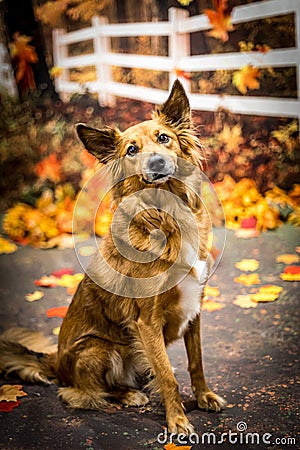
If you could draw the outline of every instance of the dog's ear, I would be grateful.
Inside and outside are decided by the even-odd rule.
[[[76,125],[76,130],[79,137],[87,150],[93,155],[98,158],[100,162],[105,164],[115,159],[116,151],[116,146],[120,133],[118,130],[108,127],[104,129],[98,129],[87,126],[84,124],[80,123]]]
[[[180,122],[185,124],[186,127],[190,127],[191,123],[190,114],[190,107],[188,98],[184,89],[182,85],[178,79],[173,83],[172,89],[168,98],[165,103],[158,108],[155,112],[156,117],[164,119],[169,123],[173,125],[179,124]]]

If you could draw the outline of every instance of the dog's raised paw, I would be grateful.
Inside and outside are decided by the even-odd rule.
[[[222,397],[218,395],[211,391],[208,391],[198,396],[198,407],[201,409],[209,410],[218,412],[225,408],[227,403]]]
[[[179,416],[172,417],[168,417],[167,424],[168,422],[168,429],[169,433],[189,435],[193,433],[194,429],[192,425],[184,414]]]
[[[125,392],[120,399],[120,401],[123,405],[130,406],[135,406],[140,407],[138,406],[143,406],[149,403],[149,399],[146,394],[145,394],[138,390],[133,390],[133,389]]]

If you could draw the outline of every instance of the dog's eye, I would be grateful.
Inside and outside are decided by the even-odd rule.
[[[158,141],[158,143],[163,144],[168,143],[170,139],[169,136],[165,135],[167,134],[162,133],[160,134],[159,134],[157,139]]]
[[[127,149],[127,155],[132,156],[136,155],[139,151],[139,148],[135,145],[130,145]]]

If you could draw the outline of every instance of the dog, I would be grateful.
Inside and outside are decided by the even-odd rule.
[[[204,157],[192,123],[189,101],[181,83],[176,80],[166,101],[154,111],[151,119],[132,126],[123,132],[113,128],[95,129],[83,124],[77,124],[77,133],[86,149],[108,167],[113,179],[112,195],[117,217],[115,227],[117,237],[111,230],[101,240],[99,250],[102,256],[95,259],[79,285],[61,326],[57,351],[50,353],[33,351],[30,344],[42,338],[36,335],[31,339],[27,331],[3,333],[0,343],[0,370],[8,373],[13,372],[27,382],[59,383],[58,395],[71,408],[99,410],[108,406],[110,400],[133,406],[142,406],[149,402],[145,387],[154,385],[159,391],[165,406],[167,426],[170,433],[190,434],[194,429],[185,414],[179,392],[179,387],[170,364],[166,349],[169,344],[183,337],[187,353],[191,385],[199,408],[218,412],[226,406],[225,400],[208,388],[203,371],[200,335],[200,310],[204,287],[210,270],[208,243],[209,223],[208,214],[197,192]],[[137,259],[135,253],[148,256],[142,261]],[[125,255],[117,245],[129,250]],[[192,218],[196,225],[192,227]]]

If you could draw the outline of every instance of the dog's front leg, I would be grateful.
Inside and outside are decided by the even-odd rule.
[[[202,359],[202,354],[200,330],[200,314],[198,314],[189,327],[184,335],[184,339],[187,352],[189,365],[188,368],[191,379],[192,389],[196,397],[199,408],[209,410],[219,411],[226,406],[226,401],[221,397],[211,391],[207,385],[204,374]]]
[[[166,411],[166,418],[169,432],[178,434],[179,433],[189,434],[193,432],[193,428],[185,414],[179,393],[178,384],[174,376],[166,350],[163,334],[162,327],[149,325],[140,319],[138,321],[138,327],[143,346],[151,366],[155,374],[157,383],[165,405]]]

